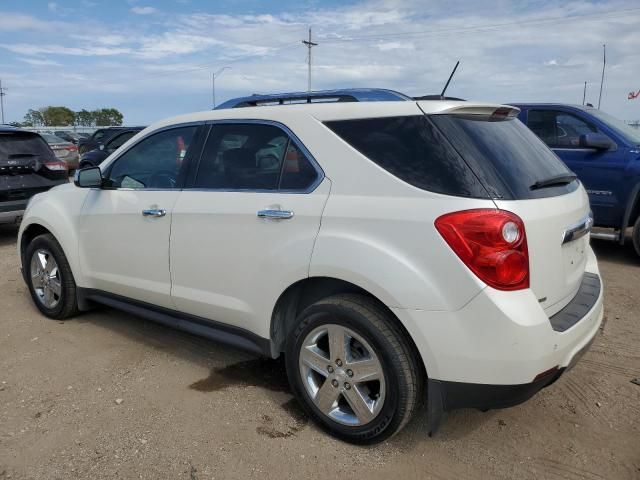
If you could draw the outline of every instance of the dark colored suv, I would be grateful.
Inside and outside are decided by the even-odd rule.
[[[137,127],[106,127],[97,129],[89,138],[83,139],[79,139],[78,147],[80,155],[92,150],[97,149],[111,138],[122,131]],[[144,127],[139,127],[140,131]]]
[[[118,130],[116,134],[110,137],[95,149],[85,152],[80,159],[79,168],[86,168],[100,165],[107,157],[144,128],[145,127],[132,127]]]
[[[48,190],[54,186],[68,182],[68,171],[66,163],[57,158],[45,140],[37,133],[0,125],[0,223],[19,223],[29,199],[35,194]]]

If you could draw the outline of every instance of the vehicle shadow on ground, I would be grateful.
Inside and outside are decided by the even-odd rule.
[[[15,245],[17,241],[18,226],[14,225],[0,225],[0,246]]]
[[[632,240],[628,235],[625,244],[621,246],[618,242],[605,240],[593,239],[590,241],[598,260],[605,260],[613,263],[634,266],[632,265],[640,266],[640,256],[637,255],[633,246]]]

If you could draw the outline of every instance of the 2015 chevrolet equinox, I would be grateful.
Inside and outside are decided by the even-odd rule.
[[[541,141],[516,119],[518,109],[506,106],[453,101],[416,101],[395,92],[353,90],[300,99],[249,97],[216,110],[180,116],[152,125],[127,142],[99,167],[79,171],[74,182],[33,197],[24,215],[18,242],[24,276],[36,306],[49,318],[64,319],[99,302],[269,356],[285,355],[287,372],[294,394],[319,425],[339,438],[356,443],[376,443],[398,432],[425,398],[432,429],[436,428],[443,411],[461,407],[498,408],[522,402],[553,381],[577,360],[596,334],[602,318],[602,290],[596,259],[588,243],[591,220],[587,194],[577,179]]]

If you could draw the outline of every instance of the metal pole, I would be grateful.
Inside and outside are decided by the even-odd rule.
[[[215,73],[212,73],[212,101],[213,107],[215,110],[216,105],[215,94]]]
[[[584,84],[583,97],[582,105],[584,106],[585,105],[586,97],[586,93],[587,83],[585,80]]]
[[[606,60],[606,44],[603,44],[603,65],[601,81],[599,97],[598,104],[598,109],[600,109],[603,86],[605,72]]]
[[[2,83],[0,79],[0,105],[1,119],[1,123],[4,124],[5,122],[4,115],[4,111],[3,98],[5,94],[2,87]]]
[[[310,93],[312,87],[311,76],[312,54],[312,47],[316,46],[319,44],[312,42],[312,35],[311,28],[309,28],[308,40],[303,40],[302,43],[307,46],[308,50],[308,90]]]

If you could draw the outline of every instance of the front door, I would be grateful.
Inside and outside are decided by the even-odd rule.
[[[80,218],[79,249],[81,266],[84,276],[89,282],[88,287],[168,308],[173,306],[170,298],[169,241],[172,214],[184,173],[188,148],[194,137],[197,126],[186,126],[161,131],[144,138],[122,154],[103,171],[106,183],[104,189],[92,189],[85,201]]]
[[[172,298],[179,311],[240,327],[267,338],[273,306],[279,295],[293,282],[307,277],[314,242],[319,229],[322,212],[329,193],[330,184],[304,147],[285,130],[272,124],[250,122],[244,123],[214,124],[211,128],[192,186],[181,193],[174,208],[171,236],[171,252]]]

